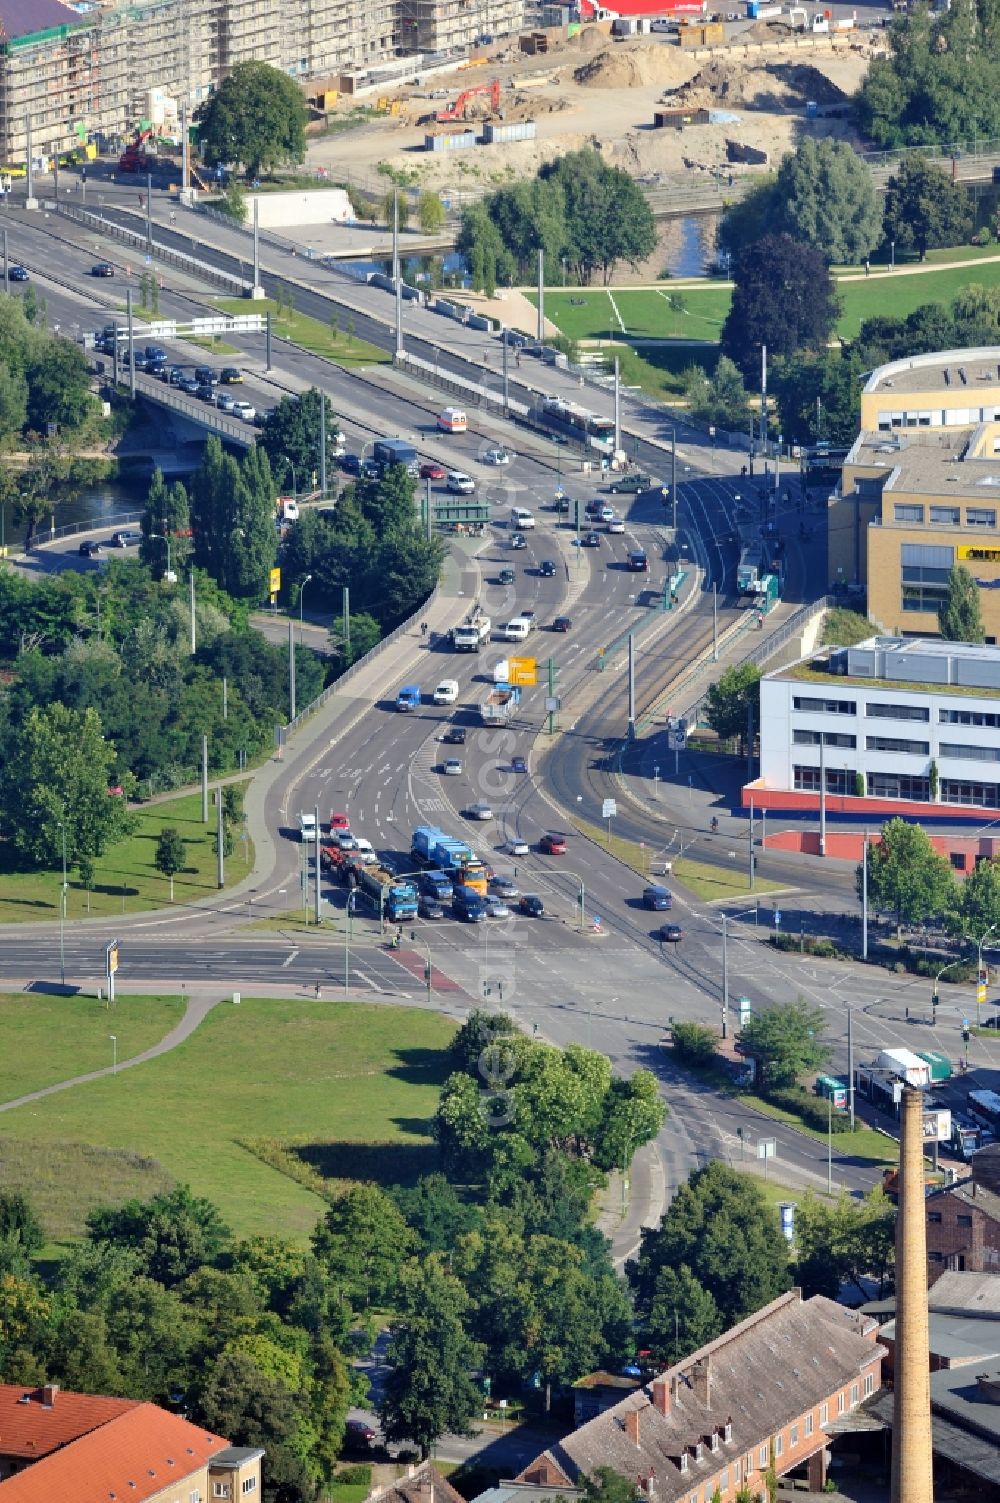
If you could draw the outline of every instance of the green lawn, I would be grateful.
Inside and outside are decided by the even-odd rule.
[[[136,832],[97,859],[94,888],[89,896],[71,869],[67,899],[67,917],[110,916],[152,909],[169,903],[169,882],[154,869],[153,860],[157,836],[166,825],[178,828],[187,845],[187,865],[174,881],[174,903],[187,903],[218,891],[215,846],[215,813],[210,794],[209,827],[201,823],[201,794],[187,795],[139,809]],[[43,872],[6,871],[0,863],[0,922],[50,921],[59,917],[61,868]],[[226,886],[237,885],[252,868],[254,854],[252,842],[236,839],[234,853],[225,859]]]
[[[864,280],[840,284],[839,292],[843,301],[843,312],[836,330],[844,338],[855,338],[863,320],[873,316],[905,317],[918,307],[929,302],[948,302],[971,283],[992,287],[1000,283],[1000,260],[973,267],[963,266],[906,275],[875,274]]]
[[[748,873],[741,868],[721,866],[684,857],[673,862],[673,875],[700,898],[705,901],[751,896]],[[753,892],[757,894],[779,891],[788,885],[756,877]]]
[[[338,313],[336,333],[331,325],[297,312],[279,312],[277,304],[272,300],[249,301],[245,299],[219,298],[214,300],[218,309],[231,314],[272,313],[272,330],[276,336],[287,339],[310,352],[330,359],[343,366],[358,366],[389,362],[392,358],[390,354],[356,337],[351,331],[351,314]]]
[[[324,1208],[321,1197],[262,1160],[260,1144],[280,1150],[291,1145],[312,1170],[328,1178],[410,1180],[435,1163],[428,1128],[448,1066],[444,1052],[455,1026],[431,1012],[387,1006],[244,998],[240,1006],[220,1004],[188,1040],[170,1053],[112,1077],[73,1088],[3,1115],[0,1127],[6,1142],[0,1160],[0,1183],[20,1172],[17,1138],[28,1153],[53,1150],[39,1209],[50,1236],[78,1233],[83,1212],[102,1198],[77,1172],[60,1177],[60,1154],[71,1144],[126,1153],[215,1201],[238,1236],[273,1233],[304,1240]],[[241,1145],[255,1139],[255,1153]]]
[[[112,1064],[111,1034],[116,1035],[119,1062],[141,1053],[168,1033],[183,1015],[184,1005],[180,997],[146,996],[117,998],[112,1011],[94,997],[21,994],[0,994],[0,1104],[37,1089]],[[0,1117],[0,1134],[5,1130]]]

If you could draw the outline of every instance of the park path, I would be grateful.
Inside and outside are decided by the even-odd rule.
[[[187,1039],[204,1020],[210,1011],[223,999],[222,995],[189,996],[183,1016],[173,1028],[159,1041],[141,1053],[103,1068],[75,1076],[46,1086],[0,1104],[1,1113],[36,1101],[53,1094],[81,1084],[88,1083],[133,1067],[169,1052]]]

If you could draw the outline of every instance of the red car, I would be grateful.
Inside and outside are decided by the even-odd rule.
[[[435,481],[445,480],[446,474],[444,467],[434,462],[426,462],[420,466],[419,472],[420,478]]]
[[[542,853],[554,855],[567,853],[567,840],[565,835],[557,832],[549,832],[543,835],[539,843],[539,848]]]
[[[329,827],[331,832],[341,831],[342,832],[349,832],[350,827],[348,815],[342,812],[332,812],[330,816]]]

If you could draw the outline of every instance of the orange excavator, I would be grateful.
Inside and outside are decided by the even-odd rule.
[[[493,114],[499,113],[500,106],[501,84],[499,78],[493,81],[473,86],[461,93],[450,107],[437,113],[436,118],[437,123],[445,123],[466,119],[466,106],[475,97],[486,94],[490,96]]]

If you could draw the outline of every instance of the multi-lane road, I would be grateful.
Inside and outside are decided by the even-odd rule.
[[[268,378],[259,344],[243,343],[251,400],[270,405],[279,391],[318,383],[330,393],[354,447],[375,429],[414,437],[421,452],[472,473],[491,498],[493,523],[481,546],[456,552],[450,596],[436,603],[435,628],[450,626],[475,599],[496,623],[531,608],[540,623],[524,651],[553,666],[558,728],[550,739],[543,728],[550,677],[544,667],[511,726],[498,731],[480,726],[477,707],[506,648],[496,641],[478,655],[453,654],[441,635],[416,636],[386,651],[381,669],[318,712],[269,776],[258,872],[240,891],[198,908],[131,918],[122,933],[121,987],[168,981],[171,985],[343,989],[463,1012],[475,1002],[500,1003],[556,1042],[592,1042],[624,1070],[650,1064],[666,1082],[672,1111],[659,1145],[667,1191],[708,1154],[740,1157],[748,1137],[774,1136],[786,1170],[799,1183],[826,1179],[825,1148],[675,1080],[660,1043],[669,1017],[720,1018],[722,934],[717,909],[676,892],[673,914],[685,933],[680,945],[660,947],[653,935],[663,917],[641,908],[642,878],[572,828],[570,814],[598,823],[612,760],[627,729],[623,636],[639,628],[638,704],[666,688],[693,657],[711,647],[714,584],[722,631],[739,613],[729,592],[738,546],[733,520],[737,494],[750,494],[733,461],[682,435],[678,534],[669,534],[659,493],[617,498],[627,524],[623,534],[602,533],[600,549],[577,549],[573,529],[549,507],[561,481],[570,495],[593,496],[595,483],[579,471],[561,474],[560,452],[543,438],[476,415],[466,436],[440,436],[433,421],[442,398],[394,375],[348,374],[282,343]],[[347,942],[343,890],[323,886],[333,926],[312,934],[259,925],[298,908],[301,846],[293,837],[298,809],[344,810],[380,852],[406,865],[413,827],[429,822],[466,835],[498,868],[544,900],[547,915],[465,926],[451,919],[413,924],[400,951],[390,952],[364,915]],[[859,1058],[887,1044],[915,1041],[905,1007],[923,997],[919,984],[834,963],[810,963],[760,944],[750,915],[731,924],[727,956],[731,996],[746,993],[756,1004],[804,994],[827,1011],[838,1066],[843,1067],[847,1010],[853,1008]],[[111,284],[89,285],[89,266],[114,250],[61,217],[49,222],[9,216],[10,255],[25,261],[46,291],[49,321],[73,335],[107,321],[92,297],[109,297]],[[268,247],[265,276],[283,276],[328,319],[331,294],[357,310],[357,333],[383,345],[391,333],[391,298]],[[407,339],[470,379],[498,355],[496,342],[407,305]],[[57,975],[58,934],[41,926],[4,932],[0,976],[29,982]],[[658,825],[623,801],[617,829],[659,846],[707,821],[664,776],[659,788],[666,818]],[[788,548],[789,596],[802,600],[822,569],[818,540],[806,537],[794,492],[778,509]],[[118,926],[95,922],[71,926],[65,945],[68,976],[93,981],[104,942]],[[627,410],[642,462],[660,477],[668,474],[662,414],[636,403]],[[428,695],[444,677],[459,681],[458,705],[402,716],[391,707],[399,683],[419,682]],[[822,874],[770,859],[759,870],[800,887],[818,886],[849,906],[850,872],[826,867]],[[160,295],[164,316],[186,318],[203,309],[204,292],[187,279]],[[439,772],[444,724],[456,720],[468,729],[460,777]],[[199,222],[198,254],[232,260],[239,234]],[[510,506],[528,506],[539,520],[523,552],[510,549]],[[531,362],[533,384],[579,397],[565,374]],[[676,609],[658,610],[666,576],[680,566],[686,574]],[[553,827],[569,836],[565,857],[539,855],[538,837]],[[484,448],[500,440],[515,452],[511,466],[496,470],[480,462]],[[723,810],[722,848],[745,836],[746,822]],[[461,811],[480,798],[492,805],[493,820],[472,826]],[[848,1163],[835,1165],[836,1182],[860,1189],[865,1172]],[[946,1012],[937,1036],[953,1054],[959,1013]],[[632,574],[624,560],[637,547],[648,552],[650,574]],[[512,836],[527,840],[531,854],[514,860],[501,853]],[[588,389],[586,405],[606,412],[608,394]],[[568,634],[549,630],[559,613],[573,618]],[[433,966],[429,1000],[422,969],[428,952]],[[514,569],[514,585],[498,583],[503,567]],[[512,772],[514,755],[527,759],[527,773]],[[157,239],[181,232],[158,222]],[[618,644],[601,672],[601,651]]]

